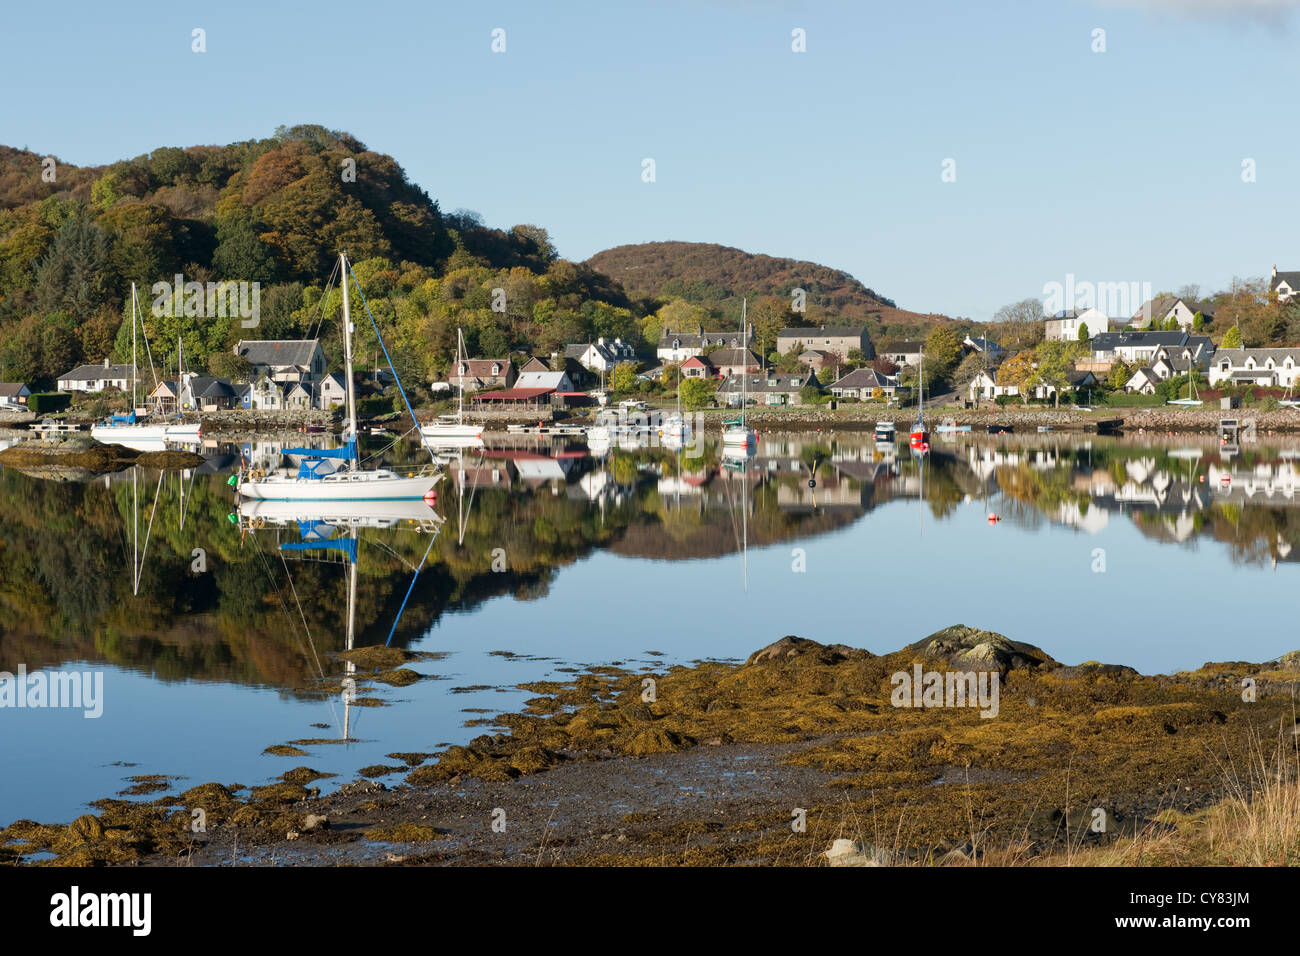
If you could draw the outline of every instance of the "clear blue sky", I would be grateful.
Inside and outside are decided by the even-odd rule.
[[[672,239],[715,242],[840,267],[905,308],[985,319],[1000,306],[1066,280],[1151,282],[1156,291],[1196,282],[1209,292],[1233,278],[1300,267],[1296,225],[1300,148],[1295,98],[1300,85],[1300,22],[1294,3],[1275,0],[1085,0],[873,3],[752,0],[648,3],[434,3],[319,0],[313,4],[141,2],[120,6],[74,0],[53,11],[38,4],[10,4],[0,40],[1,141],[79,164],[100,164],[166,147],[267,137],[279,124],[314,123],[351,132],[373,149],[392,154],[444,209],[473,208],[494,226],[531,222],[547,227],[562,254],[576,260],[616,244]],[[206,29],[207,53],[190,52],[194,27]],[[506,53],[491,53],[491,30],[506,30]],[[657,182],[641,182],[641,160],[656,160]],[[790,51],[794,28],[806,30],[807,53]],[[1257,162],[1257,182],[1241,182],[1244,158]],[[941,182],[941,163],[956,160],[957,182]],[[1094,27],[1105,29],[1106,53],[1092,53]]]

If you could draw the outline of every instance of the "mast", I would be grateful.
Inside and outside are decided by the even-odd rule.
[[[460,386],[457,391],[458,395],[458,406],[457,421],[458,425],[463,424],[463,413],[464,375],[461,376]],[[457,373],[460,373],[459,365],[463,363],[463,335],[461,327],[458,325]]]
[[[349,564],[349,577],[348,581],[346,649],[350,651],[354,649],[356,605],[356,596],[358,577],[356,551],[354,544],[353,557]],[[349,692],[345,689],[344,698],[344,720],[343,735],[345,740],[350,738],[350,706],[351,700]],[[346,673],[350,677],[356,673],[356,664],[350,658],[346,663]],[[358,537],[358,529],[354,526],[350,534],[355,542]],[[345,685],[355,694],[355,683]]]
[[[747,385],[747,379],[748,377],[747,368],[742,367],[742,395],[740,425],[742,429],[746,427]],[[742,298],[742,342],[747,341],[747,298]],[[745,365],[742,358],[742,366]]]
[[[132,281],[132,390],[131,421],[134,421],[135,410],[137,405],[137,381],[138,377],[137,368],[136,317],[137,308],[136,291],[136,285]]]
[[[347,410],[352,438],[352,442],[356,440],[358,431],[353,378],[353,364],[349,291],[348,285],[349,269],[346,253],[340,253],[343,300],[343,316],[345,359],[345,389]],[[354,450],[354,462],[357,454]]]

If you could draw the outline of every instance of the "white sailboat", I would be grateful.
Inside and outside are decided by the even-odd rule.
[[[130,410],[127,415],[112,415],[105,421],[91,426],[91,437],[103,443],[137,447],[134,443],[153,443],[169,441],[196,443],[200,440],[201,424],[191,424],[146,423],[137,421],[138,401],[137,323],[138,315],[138,303],[136,285],[132,282],[132,375],[131,384],[132,394]],[[143,335],[143,321],[139,322]]]
[[[682,412],[680,391],[682,382],[681,377],[681,368],[679,363],[677,371],[677,411],[665,421],[661,433],[665,445],[671,448],[679,448],[691,439],[692,429],[690,425],[685,419]]]
[[[431,423],[421,427],[421,434],[431,444],[439,444],[447,440],[481,439],[483,428],[482,424],[466,423],[464,419],[463,397],[464,397],[463,376],[461,376],[461,385],[458,389],[458,409],[456,415],[441,415]],[[458,343],[456,365],[458,371],[464,359],[463,338],[461,330],[458,326]]]
[[[342,288],[347,420],[343,448],[326,450],[314,449],[283,449],[285,455],[302,455],[304,459],[296,471],[283,468],[267,474],[258,469],[241,468],[236,485],[237,494],[242,498],[275,501],[364,502],[422,499],[430,494],[442,473],[425,468],[402,475],[387,469],[364,469],[358,457],[356,399],[354,381],[349,289],[351,274],[346,254],[340,254]],[[329,462],[342,460],[342,464],[330,471]]]
[[[756,446],[757,434],[746,426],[747,387],[748,371],[744,366],[744,360],[742,357],[742,384],[740,412],[739,418],[725,421],[722,437],[724,449],[748,449]],[[747,300],[742,298],[742,345],[748,348]]]

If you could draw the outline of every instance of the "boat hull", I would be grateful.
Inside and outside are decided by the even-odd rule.
[[[480,425],[464,424],[452,424],[442,425],[436,424],[421,426],[421,434],[427,439],[435,440],[442,439],[477,438],[481,437],[484,428]]]
[[[374,477],[342,472],[316,479],[303,479],[288,477],[275,477],[264,479],[247,479],[239,483],[237,490],[242,498],[267,501],[364,502],[410,500],[421,500],[432,490],[440,478],[441,474],[402,476],[391,473]]]

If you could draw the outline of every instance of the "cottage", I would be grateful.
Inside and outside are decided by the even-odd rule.
[[[906,366],[917,367],[920,363],[924,348],[924,342],[915,340],[893,340],[882,345],[880,354],[898,366]]]
[[[967,388],[969,400],[973,402],[995,399],[998,395],[1003,394],[996,382],[995,371],[980,370],[972,379]]]
[[[341,373],[327,373],[315,387],[315,406],[322,410],[329,410],[343,405],[346,401],[346,385]]]
[[[283,408],[293,410],[303,410],[312,408],[313,404],[312,395],[302,383],[292,382],[285,387],[283,402]]]
[[[740,330],[708,332],[698,327],[696,333],[678,332],[664,332],[658,344],[656,354],[658,359],[665,362],[681,362],[694,356],[702,355],[708,350],[720,348],[743,348],[753,339],[753,329],[749,330],[747,339]]]
[[[883,397],[892,398],[900,391],[910,391],[906,388],[900,387],[897,376],[884,375],[871,368],[861,368],[850,372],[832,384],[828,389],[838,398],[853,398],[863,402],[877,397],[877,391]]]
[[[1189,335],[1186,331],[1119,331],[1103,333],[1094,337],[1091,344],[1093,363],[1122,361],[1128,364],[1147,364],[1155,360],[1157,351],[1163,348],[1180,353],[1186,351],[1191,361],[1199,367],[1205,368],[1215,349],[1208,336]]]
[[[227,379],[187,374],[180,390],[179,398],[182,410],[211,411],[229,409],[236,406],[238,397],[235,389]]]
[[[1158,375],[1148,366],[1143,366],[1137,370],[1124,386],[1126,392],[1150,395],[1154,394],[1157,385],[1160,380]]]
[[[60,377],[57,381],[59,391],[70,392],[97,393],[107,388],[115,388],[124,391],[131,388],[133,366],[122,364],[111,364],[106,358],[102,365],[82,365]]]
[[[516,381],[516,368],[509,359],[468,359],[454,363],[446,379],[449,385],[466,394],[488,388],[509,388]]]
[[[176,381],[162,381],[147,394],[147,404],[150,409],[158,414],[169,415],[176,413],[178,406],[181,388]]]
[[[602,337],[594,343],[569,345],[565,345],[565,357],[576,361],[585,368],[597,372],[610,373],[620,363],[626,361],[637,362],[637,356],[635,348],[616,337],[611,343]]]
[[[566,372],[537,371],[520,374],[513,388],[500,391],[490,391],[475,395],[475,404],[518,405],[541,407],[553,404],[567,404],[570,399],[583,397],[582,393],[575,391],[571,380]]]
[[[1277,296],[1278,302],[1285,302],[1300,294],[1300,271],[1293,271],[1279,272],[1274,264],[1270,280],[1270,291]]]
[[[974,354],[982,354],[995,364],[999,364],[1007,351],[997,343],[984,336],[973,338],[968,334],[962,344],[963,354],[967,355]]]
[[[801,354],[810,349],[836,353],[843,360],[847,360],[850,352],[855,349],[860,350],[863,357],[869,359],[875,356],[873,347],[865,327],[817,326],[819,327],[785,328],[778,332],[776,350],[783,355],[797,348]]]
[[[774,406],[795,406],[803,404],[801,389],[811,386],[822,392],[822,387],[814,375],[800,373],[790,374],[772,371],[765,373],[752,374],[745,376],[733,375],[723,380],[717,392],[719,400],[730,406],[740,406],[742,391],[747,394],[747,403]]]
[[[324,374],[327,365],[318,339],[307,340],[242,340],[234,346],[234,353],[246,359],[252,366],[251,378],[264,375],[277,382],[286,383],[292,382],[309,383],[316,381]]]
[[[1207,374],[1212,387],[1221,384],[1246,384],[1281,387],[1290,387],[1296,385],[1300,367],[1300,347],[1256,348],[1221,349],[1216,352]]]
[[[1045,339],[1049,341],[1064,341],[1071,342],[1079,340],[1079,329],[1084,329],[1086,337],[1090,340],[1097,335],[1110,330],[1110,319],[1098,309],[1090,308],[1082,311],[1071,310],[1059,312],[1045,323]]]
[[[1130,325],[1137,329],[1153,328],[1158,330],[1168,323],[1171,318],[1176,320],[1180,330],[1189,331],[1194,327],[1196,314],[1201,314],[1204,321],[1212,321],[1216,310],[1214,304],[1203,300],[1197,301],[1187,300],[1174,296],[1162,296],[1146,301],[1132,318]]]
[[[246,410],[280,410],[284,408],[284,393],[281,386],[268,378],[260,377],[252,383],[246,383],[236,388],[236,401],[239,408]]]
[[[0,402],[26,405],[31,394],[29,386],[24,383],[0,383]]]
[[[706,359],[700,356],[693,356],[680,364],[681,375],[685,378],[708,378],[713,376],[714,372],[712,364]]]

